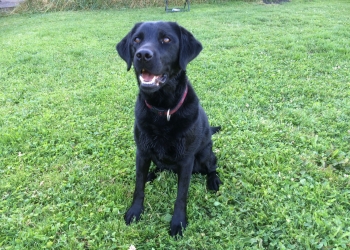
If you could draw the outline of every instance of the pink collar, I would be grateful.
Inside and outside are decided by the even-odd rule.
[[[178,111],[178,110],[182,105],[187,95],[188,91],[188,87],[186,84],[186,88],[180,101],[175,107],[176,108],[165,110],[159,109],[154,107],[148,103],[147,103],[146,99],[145,102],[146,106],[153,112],[158,114],[160,116],[167,116],[167,121],[169,121],[172,114],[173,114]]]

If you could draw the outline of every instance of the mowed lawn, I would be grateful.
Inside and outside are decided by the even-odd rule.
[[[191,5],[191,12],[165,13],[163,8],[132,9],[31,14],[0,16],[0,249],[154,249],[350,249],[350,3],[344,0],[294,1],[280,5],[236,2]],[[153,183],[146,185],[145,211],[140,222],[125,226],[123,215],[131,203],[135,177],[135,147],[133,139],[133,109],[138,89],[132,71],[126,72],[126,63],[118,57],[114,47],[128,32],[136,22],[149,20],[175,21],[192,32],[203,44],[204,50],[187,68],[189,77],[213,126],[222,126],[221,132],[213,136],[214,148],[218,158],[219,172],[224,184],[218,193],[209,192],[206,188],[205,176],[196,175],[192,178],[187,209],[189,224],[182,238],[174,239],[168,233],[177,187],[176,174],[162,172]]]

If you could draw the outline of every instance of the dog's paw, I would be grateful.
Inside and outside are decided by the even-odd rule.
[[[124,217],[125,223],[128,225],[135,220],[137,221],[140,220],[141,214],[143,211],[143,207],[141,206],[132,205],[125,214]]]
[[[186,216],[175,216],[175,214],[172,218],[170,225],[170,235],[174,237],[175,236],[183,236],[183,232],[185,229],[187,225],[187,221]]]
[[[222,184],[222,182],[218,176],[216,171],[212,172],[207,175],[207,185],[209,190],[211,190],[218,191],[219,189],[220,184]]]

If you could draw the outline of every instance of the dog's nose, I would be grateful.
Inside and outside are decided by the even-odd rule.
[[[146,61],[146,62],[151,60],[153,57],[153,52],[151,50],[147,49],[141,49],[136,52],[136,56],[137,60],[142,61]]]

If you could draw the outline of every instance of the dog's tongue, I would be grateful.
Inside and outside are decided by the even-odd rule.
[[[144,81],[149,82],[151,82],[155,76],[155,75],[152,74],[146,71],[143,71],[142,73],[142,77]]]

